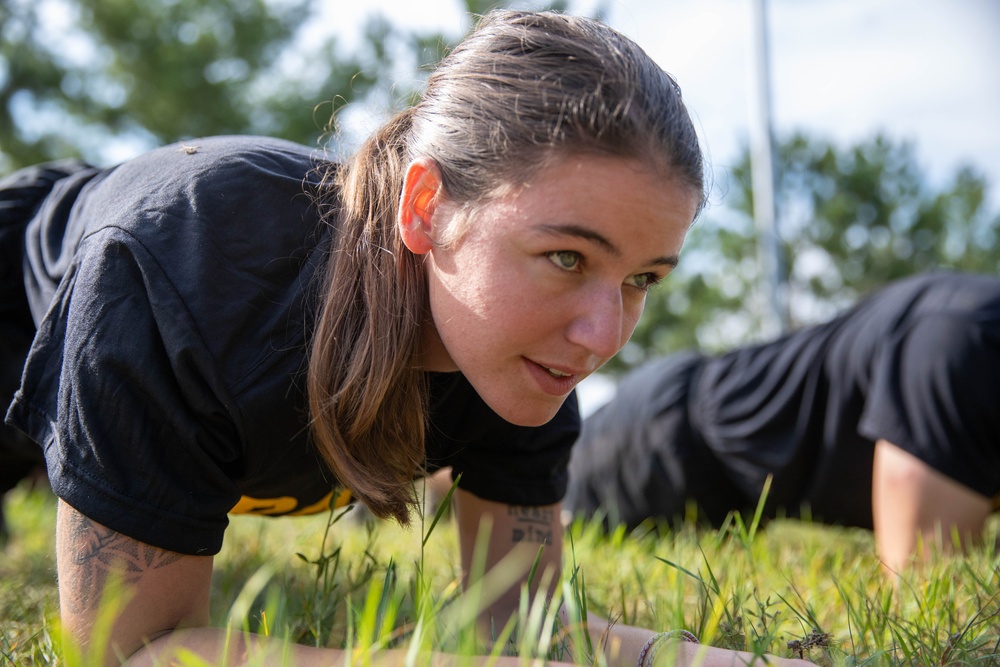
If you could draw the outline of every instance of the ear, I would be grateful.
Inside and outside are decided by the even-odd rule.
[[[406,247],[415,254],[420,255],[426,254],[434,248],[433,219],[442,191],[442,181],[439,168],[434,160],[427,158],[418,158],[408,166],[404,178],[397,219],[397,223],[401,239]]]

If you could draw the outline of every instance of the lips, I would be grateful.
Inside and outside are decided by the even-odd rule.
[[[571,392],[576,385],[588,373],[584,372],[575,372],[571,369],[557,368],[530,360],[525,357],[525,364],[530,374],[543,392],[553,396],[564,397]]]

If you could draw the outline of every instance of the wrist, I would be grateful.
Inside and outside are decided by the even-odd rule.
[[[658,633],[650,637],[639,653],[638,658],[636,663],[636,667],[654,667],[657,652],[666,644],[676,640],[698,644],[699,642],[696,636],[686,630],[673,630]]]

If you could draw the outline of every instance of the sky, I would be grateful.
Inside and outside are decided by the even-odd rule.
[[[878,134],[913,143],[919,165],[933,186],[944,186],[960,165],[973,165],[991,182],[991,207],[1000,212],[1000,0],[765,0],[769,39],[771,127],[778,137],[800,130],[841,145],[869,140]],[[590,14],[598,3],[605,7],[608,23],[640,44],[658,64],[677,79],[696,124],[717,184],[725,184],[725,171],[749,139],[753,113],[753,0],[581,0],[570,4],[570,12]],[[469,25],[456,0],[369,0],[350,7],[330,2],[330,20],[345,28],[359,24],[367,11],[377,7],[399,25],[462,35]],[[588,414],[612,395],[614,385],[608,378],[597,376],[583,382],[578,391],[583,414]],[[723,194],[716,190],[711,197],[717,202]]]

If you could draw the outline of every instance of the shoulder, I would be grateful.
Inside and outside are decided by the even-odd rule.
[[[184,313],[200,332],[211,332],[206,341],[213,354],[222,355],[235,340],[252,339],[265,351],[276,345],[268,336],[285,336],[286,323],[301,321],[307,291],[329,235],[321,220],[310,187],[323,163],[318,151],[286,141],[260,137],[215,137],[168,145],[138,157],[108,172],[74,207],[73,216],[85,231],[74,255],[79,270],[107,272],[114,268],[144,307],[163,309],[156,321],[168,322],[167,313]]]
[[[320,151],[279,139],[239,136],[198,139],[165,146],[139,156],[105,172],[92,182],[73,209],[86,238],[111,227],[129,236],[156,255],[161,250],[205,250],[210,246],[227,249],[227,253],[256,243],[280,252],[302,244],[304,237],[315,231],[319,218],[315,205],[316,187],[328,165]]]
[[[142,203],[148,206],[169,203],[175,199],[201,198],[198,203],[227,200],[229,206],[239,205],[241,201],[254,201],[277,192],[299,193],[317,182],[327,164],[320,151],[283,140],[264,137],[233,136],[198,139],[164,146],[134,158],[109,171],[94,193],[115,201],[122,199]]]
[[[321,150],[282,139],[259,136],[234,135],[198,138],[177,142],[154,149],[122,163],[118,170],[142,169],[159,165],[173,167],[183,173],[195,174],[209,166],[226,166],[271,169],[277,172],[297,171],[321,157]],[[165,176],[170,177],[170,173],[150,172],[150,177]]]

